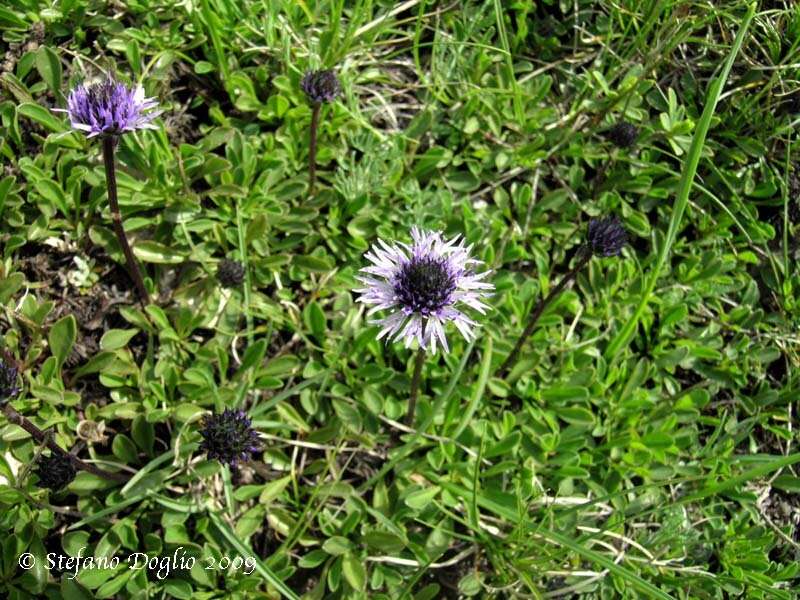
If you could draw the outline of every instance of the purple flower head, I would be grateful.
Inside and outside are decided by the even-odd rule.
[[[489,307],[481,301],[494,289],[492,284],[482,281],[491,271],[477,273],[472,269],[482,262],[469,256],[472,246],[465,247],[458,237],[446,241],[441,233],[421,231],[415,227],[411,230],[412,244],[397,243],[390,245],[380,239],[365,256],[372,264],[359,271],[364,274],[356,278],[367,287],[354,290],[361,295],[357,300],[370,306],[369,315],[382,310],[390,311],[386,317],[372,321],[382,326],[378,339],[388,336],[387,340],[404,339],[406,347],[410,347],[414,339],[422,347],[436,353],[437,341],[445,351],[449,351],[444,328],[451,321],[467,340],[471,340],[476,323],[463,312],[464,305],[484,314]]]
[[[638,137],[638,130],[636,126],[631,123],[624,121],[620,121],[613,126],[607,133],[608,138],[617,146],[621,148],[626,148],[632,146],[636,141]]]
[[[92,84],[80,84],[69,93],[67,110],[55,109],[60,112],[67,112],[72,128],[85,132],[89,138],[100,135],[117,135],[138,129],[152,129],[156,127],[150,122],[162,111],[151,111],[158,103],[152,98],[146,98],[142,86],[130,88],[108,76],[105,80]]]
[[[20,391],[17,381],[18,370],[16,366],[12,364],[8,364],[4,361],[0,359],[0,404],[16,396]]]
[[[623,246],[627,243],[627,233],[617,217],[613,216],[600,219],[592,219],[589,224],[588,229],[588,243],[594,255],[607,257],[619,255]]]
[[[39,480],[36,485],[43,488],[48,488],[54,491],[58,491],[74,480],[77,472],[69,457],[63,453],[54,453],[49,456],[41,455],[37,462],[37,468],[34,472],[38,476]]]
[[[216,459],[235,468],[240,460],[245,461],[249,460],[254,452],[259,450],[258,433],[251,428],[251,421],[246,415],[244,411],[226,409],[223,413],[206,416],[203,421],[203,428],[200,433],[203,438],[199,449],[206,452],[209,459]]]
[[[234,288],[239,286],[243,283],[245,276],[245,269],[243,264],[237,261],[228,259],[222,259],[218,265],[217,272],[217,279],[225,288]]]
[[[341,92],[341,85],[333,70],[321,70],[317,71],[310,71],[306,73],[301,81],[301,87],[310,102],[317,104],[325,102],[332,102]]]

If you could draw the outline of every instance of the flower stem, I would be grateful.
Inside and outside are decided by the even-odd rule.
[[[21,427],[31,435],[38,443],[46,445],[53,452],[67,457],[76,468],[106,479],[119,482],[128,482],[128,477],[120,473],[105,471],[85,462],[71,453],[67,452],[57,445],[52,436],[44,432],[8,404],[3,407],[3,411],[8,421]]]
[[[115,136],[104,136],[102,140],[103,146],[103,154],[106,176],[108,197],[115,234],[121,247],[127,263],[129,274],[135,285],[141,302],[145,307],[149,302],[149,295],[144,285],[141,273],[124,231],[117,198],[117,186],[115,169],[114,148],[116,141]]]
[[[423,346],[420,346],[416,354],[414,370],[411,385],[411,390],[407,414],[406,413],[405,424],[410,427],[413,423],[416,409],[416,405],[421,377],[422,368],[424,363],[425,355],[425,350]]]
[[[316,102],[312,106],[312,115],[310,131],[309,154],[309,195],[313,194],[316,181],[317,136],[321,110],[321,103]]]
[[[588,248],[584,247],[578,252],[580,257],[577,263],[559,282],[544,299],[539,302],[531,311],[526,327],[516,344],[500,368],[499,373],[504,376],[517,360],[520,351],[526,340],[532,333],[537,322],[548,305],[561,293],[568,283],[574,279],[577,275],[588,263],[592,256],[591,252]]]

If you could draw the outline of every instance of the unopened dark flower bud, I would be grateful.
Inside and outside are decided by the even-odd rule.
[[[786,112],[791,115],[796,115],[794,114],[800,113],[800,91],[796,91],[788,97],[785,103]]]
[[[235,467],[239,461],[246,461],[250,459],[253,453],[259,450],[258,434],[251,426],[251,421],[246,415],[244,411],[226,409],[222,414],[215,413],[205,417],[202,424],[203,428],[200,433],[203,439],[200,445],[200,450],[206,452],[209,459],[215,459]]]
[[[240,262],[228,259],[224,259],[218,264],[217,273],[217,279],[221,285],[227,288],[232,288],[240,286],[244,282],[245,271],[244,267]]]
[[[617,146],[623,148],[627,148],[634,144],[638,136],[638,130],[633,124],[624,121],[620,121],[611,128],[607,134],[608,138]]]
[[[14,397],[21,391],[17,383],[17,378],[18,372],[17,367],[2,360],[0,360],[0,404]]]
[[[592,219],[589,224],[588,229],[588,244],[593,254],[606,257],[619,255],[623,246],[627,243],[627,233],[617,217],[613,216],[600,219]]]
[[[73,481],[76,475],[76,470],[69,457],[62,453],[54,453],[49,456],[41,455],[37,463],[37,468],[34,472],[38,477],[37,486],[57,491],[63,488]]]
[[[306,73],[301,82],[301,87],[310,102],[314,104],[319,104],[325,102],[332,102],[342,92],[340,83],[336,75],[333,70],[320,70],[316,71],[310,71]]]

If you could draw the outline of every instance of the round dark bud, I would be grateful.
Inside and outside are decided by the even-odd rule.
[[[227,259],[223,259],[218,265],[217,272],[217,279],[221,285],[227,288],[232,288],[240,286],[244,282],[245,270],[241,262]]]
[[[341,85],[336,75],[333,70],[319,70],[317,71],[310,71],[306,73],[301,81],[301,87],[308,99],[313,104],[319,104],[325,102],[332,102],[337,96],[341,94]]]
[[[620,121],[611,128],[607,133],[607,137],[618,147],[625,148],[632,146],[636,142],[638,135],[638,130],[633,124],[624,121]]]
[[[21,391],[17,383],[17,379],[18,371],[16,366],[9,364],[2,360],[0,360],[0,404],[14,397]]]
[[[251,421],[246,415],[244,411],[226,409],[222,414],[215,413],[205,417],[202,424],[203,428],[200,432],[203,439],[200,445],[200,450],[206,452],[209,459],[215,459],[235,467],[239,461],[247,461],[252,457],[252,453],[257,452],[260,446],[257,432],[251,428]]]
[[[60,453],[54,453],[49,456],[41,455],[37,462],[37,469],[33,472],[37,475],[39,480],[36,485],[42,488],[47,488],[53,491],[57,491],[63,488],[73,481],[76,475],[76,470],[71,460],[66,454]]]
[[[588,243],[594,255],[607,257],[619,255],[623,246],[627,243],[627,233],[617,217],[613,216],[600,219],[592,219],[589,224],[588,229]]]
[[[456,277],[447,269],[446,259],[427,256],[413,258],[402,266],[393,284],[398,303],[408,312],[426,315],[433,314],[445,306],[452,303],[451,297],[457,286]]]
[[[789,96],[785,102],[785,108],[787,113],[791,115],[795,115],[800,112],[800,91],[796,91]]]

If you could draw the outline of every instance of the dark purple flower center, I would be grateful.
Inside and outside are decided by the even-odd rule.
[[[430,315],[452,302],[451,297],[457,286],[455,275],[448,269],[446,259],[428,256],[413,258],[402,266],[394,281],[393,287],[399,304],[406,310],[424,315]]]
[[[595,255],[603,256],[607,257],[612,256],[619,255],[622,248],[627,243],[627,233],[617,217],[607,217],[600,219],[592,219],[589,224],[588,231],[588,240],[590,248]]]
[[[251,428],[251,421],[242,410],[234,411],[229,409],[220,414],[215,414],[205,417],[203,424],[203,428],[200,432],[203,439],[200,445],[201,451],[205,451],[209,457],[234,466],[241,460],[250,460],[252,453],[259,451],[258,433]]]
[[[111,80],[105,80],[105,81],[88,86],[87,89],[88,102],[93,106],[99,106],[111,103],[117,84]]]
[[[341,86],[336,75],[333,70],[329,70],[311,71],[305,74],[301,82],[301,87],[311,102],[317,104],[324,102],[332,102],[341,92]]]
[[[0,360],[0,403],[17,395],[20,390],[17,384],[17,368]]]
[[[39,478],[38,487],[48,488],[54,491],[58,491],[73,481],[76,475],[76,470],[69,457],[64,454],[57,453],[49,456],[41,455],[37,463],[37,469],[35,472]]]

